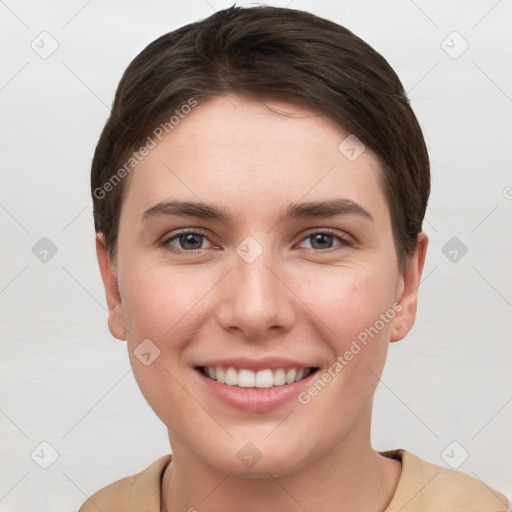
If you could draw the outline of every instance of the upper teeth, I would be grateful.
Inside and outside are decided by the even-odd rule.
[[[232,386],[245,387],[268,388],[297,382],[311,373],[311,369],[307,368],[288,368],[266,369],[255,372],[251,370],[242,368],[238,370],[232,367],[225,368],[223,367],[205,367],[205,372],[212,379],[224,384]]]

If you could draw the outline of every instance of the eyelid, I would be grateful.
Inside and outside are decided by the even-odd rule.
[[[172,251],[179,253],[188,253],[193,254],[207,249],[185,250],[171,246],[169,242],[173,241],[181,236],[184,236],[188,234],[195,234],[200,235],[207,239],[212,245],[215,245],[206,231],[200,228],[190,228],[185,228],[179,229],[170,233],[166,233],[160,240],[158,244],[164,248],[169,247],[173,247]]]
[[[182,228],[167,234],[162,237],[159,245],[164,248],[172,247],[171,252],[174,252],[178,254],[197,254],[210,248],[203,249],[185,250],[173,246],[169,243],[182,236],[189,234],[195,234],[205,237],[213,246],[214,244],[206,230],[199,228],[188,227],[186,228]],[[317,253],[326,253],[337,250],[337,246],[351,246],[356,242],[352,236],[344,232],[339,232],[330,228],[325,228],[318,227],[314,228],[310,228],[307,232],[303,234],[296,246],[300,244],[315,234],[327,234],[339,239],[340,243],[333,247],[321,250],[322,249],[317,249],[301,248]]]
[[[341,241],[341,245],[351,246],[356,243],[355,239],[350,235],[344,232],[340,232],[336,230],[329,228],[311,228],[302,237],[299,242],[299,244],[305,240],[313,235],[318,233],[331,235],[337,238]],[[315,252],[329,252],[330,250],[334,250],[337,246],[323,250],[309,249]]]
[[[166,233],[162,238],[166,238],[167,239],[175,237],[179,235],[190,234],[188,233],[194,234],[198,234],[203,235],[207,238],[209,236],[207,231],[202,228],[188,227],[184,227],[186,228],[179,228],[170,232]]]

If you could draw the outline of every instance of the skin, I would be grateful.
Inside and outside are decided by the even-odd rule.
[[[116,339],[127,340],[133,372],[147,401],[167,427],[174,460],[164,473],[162,510],[253,511],[383,511],[391,500],[400,476],[401,462],[383,457],[371,447],[370,430],[373,395],[384,364],[389,343],[403,339],[415,322],[417,294],[428,241],[423,233],[404,271],[398,268],[389,210],[379,178],[380,163],[368,148],[354,161],[349,161],[337,148],[348,133],[334,121],[297,105],[275,101],[257,102],[233,94],[199,103],[131,173],[121,211],[116,269],[111,266],[101,233],[97,238],[97,252],[109,310],[109,328]],[[271,412],[244,412],[217,401],[202,387],[193,365],[201,360],[228,357],[293,357],[326,371],[359,335],[397,302],[402,308],[307,406],[294,399]],[[291,203],[335,199],[350,199],[369,212],[373,220],[355,214],[279,221],[279,214]],[[172,216],[141,222],[142,213],[159,202],[172,199],[222,206],[233,216],[230,221]],[[160,356],[149,366],[142,365],[133,352],[143,339],[149,339],[160,349]],[[183,228],[201,231],[196,246],[187,255],[172,251],[190,248],[176,237],[165,246],[158,245]],[[256,239],[264,252],[253,262],[248,264],[235,250],[248,235]],[[242,464],[236,453],[249,441],[263,454],[251,469]],[[313,234],[330,228],[335,236],[316,246]],[[267,107],[287,112],[287,116],[274,112]]]

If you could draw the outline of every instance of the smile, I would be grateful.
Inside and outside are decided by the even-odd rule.
[[[296,367],[288,368],[269,368],[255,371],[245,368],[238,369],[233,367],[207,366],[202,366],[197,368],[204,376],[216,382],[230,386],[242,388],[254,388],[265,389],[292,384],[301,381],[317,370],[315,367],[307,368],[300,368]]]

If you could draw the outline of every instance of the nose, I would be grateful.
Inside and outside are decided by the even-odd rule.
[[[290,330],[296,321],[296,314],[293,305],[293,294],[286,280],[285,272],[272,259],[271,254],[264,251],[255,261],[249,262],[235,254],[233,268],[222,282],[222,288],[220,292],[220,305],[216,309],[217,318],[223,328],[233,333],[237,333],[249,341],[260,341]]]

